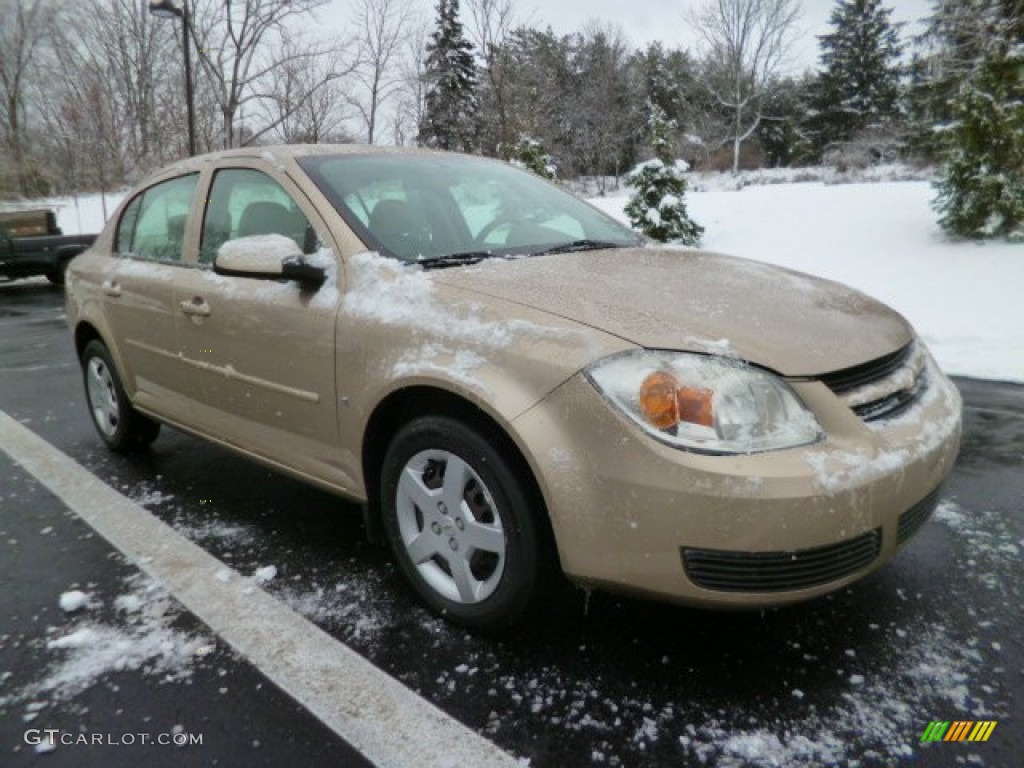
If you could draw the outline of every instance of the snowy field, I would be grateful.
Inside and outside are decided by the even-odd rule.
[[[703,248],[776,264],[849,284],[893,306],[913,323],[948,374],[1024,383],[1024,303],[1020,295],[1024,285],[1024,244],[952,242],[939,230],[929,203],[934,194],[927,181],[891,181],[908,174],[895,167],[869,183],[795,182],[806,173],[762,171],[736,179],[727,175],[693,177],[689,205],[692,216],[706,228]],[[124,193],[34,201],[58,210],[58,222],[67,234],[98,231]],[[625,220],[622,210],[629,196],[626,190],[591,201],[617,218]]]

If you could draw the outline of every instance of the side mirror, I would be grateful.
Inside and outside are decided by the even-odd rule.
[[[306,262],[301,255],[284,259],[281,264],[282,268],[282,277],[309,286],[318,288],[326,281],[326,274],[323,268]]]
[[[323,269],[304,261],[302,251],[292,239],[278,234],[270,234],[238,238],[225,242],[218,250],[214,263],[214,272],[220,275],[264,279],[284,279],[298,282],[303,285],[317,288],[325,282],[326,274]]]

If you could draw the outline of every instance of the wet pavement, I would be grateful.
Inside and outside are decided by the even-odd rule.
[[[0,285],[0,407],[106,482],[243,574],[274,564],[278,574],[264,588],[443,710],[533,766],[962,765],[1017,766],[1024,751],[1024,620],[1022,616],[1024,529],[1024,387],[958,379],[966,403],[964,448],[944,503],[907,548],[871,578],[829,597],[782,610],[722,614],[579,592],[564,599],[538,624],[501,640],[470,636],[431,616],[412,599],[381,546],[365,540],[359,508],[167,428],[148,453],[126,459],[106,452],[89,421],[59,292],[30,281]],[[29,706],[56,695],[32,694],[63,657],[45,642],[79,619],[57,607],[59,594],[78,585],[96,594],[106,625],[125,621],[111,608],[117,596],[140,590],[137,572],[0,452],[0,544],[5,550],[0,600],[0,634],[0,764],[132,765],[139,756],[129,748],[101,746],[39,754],[24,742],[24,730],[45,721],[48,728],[203,732],[203,744],[146,751],[169,764],[279,764],[359,765],[344,743],[230,652],[160,671],[160,656],[135,671],[114,672],[38,711]],[[994,720],[998,723],[987,742],[920,744],[921,734],[932,720]],[[173,612],[172,630],[202,638],[204,628],[184,611]]]

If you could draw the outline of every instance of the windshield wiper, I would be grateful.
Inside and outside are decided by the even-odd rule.
[[[536,252],[532,255],[542,255],[560,253],[566,253],[593,250],[617,248],[625,247],[624,244],[615,242],[590,239],[579,239],[573,241],[556,245]]]
[[[477,263],[486,258],[492,257],[494,254],[489,251],[471,251],[459,253],[448,254],[421,259],[414,262],[425,269],[440,268],[473,264]]]

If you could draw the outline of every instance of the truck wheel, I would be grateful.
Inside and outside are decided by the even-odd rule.
[[[47,279],[53,284],[59,286],[63,286],[66,281],[66,273],[71,259],[64,259],[59,261],[55,269],[48,271],[46,274]]]
[[[87,343],[82,356],[83,375],[90,414],[100,436],[111,449],[117,452],[127,452],[148,445],[154,441],[159,434],[160,424],[148,418],[134,409],[125,393],[106,346],[97,339]]]
[[[490,631],[504,629],[514,624],[536,602],[545,570],[545,550],[529,495],[505,456],[496,447],[466,424],[446,417],[426,416],[411,421],[396,434],[384,459],[381,476],[381,502],[384,525],[398,565],[410,584],[431,609],[453,622],[471,629]]]

